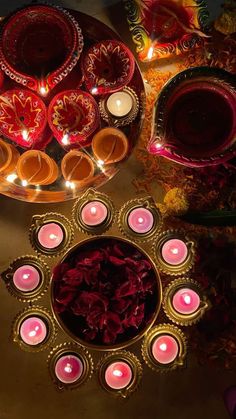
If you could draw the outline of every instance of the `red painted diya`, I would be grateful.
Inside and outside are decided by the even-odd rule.
[[[67,11],[57,7],[42,5],[36,5],[32,6],[27,6],[8,18],[3,25],[0,37],[0,64],[2,69],[9,77],[33,90],[44,95],[57,84],[68,75],[76,64],[83,48],[83,39],[80,27],[76,21]]]
[[[82,69],[85,79],[85,83],[88,90],[93,94],[106,94],[110,92],[114,92],[126,86],[130,81],[133,75],[135,67],[135,62],[132,54],[126,46],[122,42],[114,40],[105,40],[94,45],[87,51],[82,60]]]
[[[231,75],[223,70],[205,67],[200,67],[184,71],[175,76],[163,89],[156,102],[154,109],[154,124],[152,136],[149,145],[149,151],[153,154],[161,155],[165,157],[188,166],[205,166],[214,164],[218,164],[232,157],[236,151],[236,84]]]
[[[16,90],[9,90],[0,95],[0,130],[2,134],[13,141],[20,146],[25,148],[29,148],[36,144],[39,138],[42,134],[47,124],[47,119],[46,108],[42,100],[37,95],[30,91],[26,90],[14,89]]]
[[[90,94],[80,90],[67,90],[56,95],[50,103],[48,111],[48,122],[57,140],[63,147],[73,145],[87,145],[87,139],[98,127],[100,123],[99,110],[96,102]]]

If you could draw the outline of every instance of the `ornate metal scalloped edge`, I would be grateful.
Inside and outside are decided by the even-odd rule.
[[[13,260],[7,269],[1,273],[1,277],[5,283],[8,293],[21,302],[35,302],[44,295],[47,290],[49,286],[51,272],[49,267],[43,260],[36,256],[30,255],[26,255],[17,258]],[[13,276],[15,269],[14,265],[18,265],[16,267],[17,270],[21,266],[20,262],[22,262],[25,261],[27,265],[31,265],[41,272],[43,276],[41,279],[41,284],[35,290],[28,292],[21,291],[16,288],[12,282],[12,279],[7,276]],[[29,262],[32,261],[32,263]]]
[[[153,244],[152,249],[152,254],[155,261],[157,267],[161,272],[170,276],[178,276],[183,275],[190,271],[194,265],[195,261],[195,252],[196,242],[188,237],[188,234],[183,231],[185,230],[179,229],[173,229],[169,230],[166,230],[159,234]],[[169,265],[164,262],[158,258],[157,254],[156,249],[160,240],[166,236],[173,234],[181,238],[185,239],[186,245],[188,242],[192,245],[189,251],[189,261],[187,256],[187,258],[182,264],[176,265]]]
[[[98,380],[101,386],[104,390],[117,397],[124,399],[128,397],[137,390],[141,381],[142,375],[142,367],[140,362],[138,358],[132,353],[124,350],[114,351],[107,354],[100,359],[96,367],[96,370],[98,374]],[[132,367],[133,376],[131,381],[128,386],[122,389],[118,390],[110,388],[105,382],[103,371],[111,362],[122,361],[126,362]]]
[[[12,323],[12,330],[11,334],[13,341],[19,345],[21,349],[26,351],[35,353],[44,350],[50,346],[55,339],[57,334],[57,330],[55,322],[53,317],[50,311],[44,307],[40,306],[32,306],[27,307],[16,315]],[[48,337],[46,337],[46,340],[39,344],[34,346],[31,346],[23,342],[19,335],[20,326],[23,320],[31,316],[31,315],[37,317],[41,318],[46,320],[48,331]]]
[[[204,297],[203,291],[199,283],[187,277],[188,278],[178,278],[171,282],[164,291],[163,299],[162,303],[163,309],[167,317],[174,323],[181,326],[190,326],[197,323],[203,316],[208,307],[208,303],[205,296]],[[169,295],[172,290],[177,289],[182,286],[192,288],[195,290],[197,290],[200,297],[200,306],[197,311],[190,315],[182,315],[174,310],[169,299]]]
[[[47,213],[40,215],[34,215],[32,218],[32,222],[31,226],[29,230],[29,239],[32,247],[39,255],[43,255],[49,258],[61,255],[69,248],[73,241],[74,237],[74,232],[72,224],[70,220],[62,214],[50,212],[51,213]],[[45,224],[50,223],[50,222],[55,223],[60,225],[63,230],[64,234],[64,238],[61,244],[54,249],[47,249],[41,246],[38,241],[36,235],[40,228]]]
[[[110,125],[117,127],[122,126],[128,125],[129,124],[135,120],[138,114],[139,110],[139,100],[137,95],[135,91],[129,87],[125,86],[121,91],[129,93],[133,100],[133,105],[131,110],[128,115],[118,118],[115,117],[107,111],[106,107],[106,103],[108,99],[111,94],[107,94],[104,98],[100,99],[99,104],[99,109],[102,119]]]
[[[98,192],[92,188],[89,188],[81,197],[76,200],[73,206],[72,211],[72,216],[73,224],[83,233],[90,235],[100,235],[104,233],[111,228],[114,221],[115,215],[115,208],[113,203],[109,197],[104,193]],[[95,226],[87,226],[81,221],[83,220],[78,219],[77,215],[82,209],[84,205],[90,201],[96,201],[101,201],[108,209],[108,214],[106,220],[101,225]]]
[[[51,350],[48,356],[47,361],[48,369],[52,380],[56,386],[59,391],[64,390],[71,390],[79,387],[87,382],[92,376],[94,369],[94,365],[92,357],[88,351],[85,347],[74,342],[65,342],[58,345]],[[66,353],[71,353],[79,356],[82,360],[85,368],[86,366],[86,370],[79,379],[79,380],[73,383],[69,383],[67,384],[60,381],[56,376],[53,367],[58,359]]]
[[[185,80],[194,78],[196,76],[205,76],[211,77],[213,81],[223,82],[224,84],[228,86],[230,91],[236,93],[233,89],[236,85],[232,75],[226,71],[220,68],[201,66],[197,67],[192,67],[188,69],[182,71],[174,76],[169,80],[165,84],[162,89],[157,98],[155,104],[158,110],[154,122],[153,129],[152,131],[157,133],[156,137],[156,141],[162,143],[162,139],[165,135],[165,132],[163,124],[164,118],[165,106],[167,102],[171,95],[172,89],[176,87],[180,83]],[[235,147],[231,147],[224,153],[216,154],[208,158],[204,158],[200,159],[187,157],[183,155],[179,154],[174,151],[169,147],[164,147],[170,154],[170,159],[172,155],[181,158],[185,163],[192,162],[202,162],[202,163],[210,161],[215,164],[217,159],[222,158],[227,154],[235,150]]]
[[[163,323],[150,329],[144,338],[141,348],[142,356],[145,362],[149,368],[156,372],[168,372],[174,370],[179,367],[184,367],[184,360],[186,356],[187,350],[187,340],[185,334],[178,328],[175,325]],[[169,364],[160,364],[151,356],[150,349],[150,345],[156,335],[160,335],[165,333],[174,336],[178,343],[179,347],[179,354],[177,358],[173,362]]]
[[[120,231],[123,235],[129,239],[131,239],[138,243],[144,243],[148,241],[153,240],[160,232],[162,228],[163,222],[162,216],[155,203],[151,196],[145,196],[147,197],[137,198],[127,201],[120,209],[117,213],[117,220]],[[146,233],[142,234],[137,233],[131,230],[128,225],[127,218],[130,211],[137,207],[142,207],[146,208],[152,212],[154,219],[154,224],[150,231]]]

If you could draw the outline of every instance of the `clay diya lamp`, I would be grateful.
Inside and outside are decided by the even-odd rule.
[[[109,164],[118,162],[124,159],[128,152],[129,145],[128,140],[125,134],[120,130],[116,128],[110,127],[106,127],[97,132],[93,138],[92,143],[92,149],[95,157],[103,164]]]
[[[157,100],[154,110],[154,124],[152,136],[149,146],[149,151],[154,154],[159,154],[183,164],[191,166],[202,166],[212,164],[217,164],[233,156],[229,152],[234,145],[236,136],[236,85],[230,74],[223,70],[205,67],[198,68],[190,69],[178,74],[165,86]]]
[[[9,90],[0,95],[0,130],[2,134],[13,141],[18,145],[25,148],[31,148],[42,134],[47,124],[46,109],[43,101],[37,95],[30,91],[21,89],[16,89],[14,90]]]
[[[65,180],[71,182],[81,185],[88,183],[92,178],[94,174],[94,165],[92,159],[88,155],[77,150],[72,150],[66,154],[63,158],[61,162],[61,168],[62,174]]]
[[[54,97],[49,106],[48,113],[48,120],[50,127],[61,146],[66,147],[73,145],[82,146],[86,145],[89,138],[98,127],[100,123],[99,110],[96,102],[90,94],[82,91],[83,90],[68,90],[60,93]]]
[[[82,60],[82,69],[87,89],[94,95],[101,94],[105,94],[117,91],[123,88],[131,81],[135,67],[135,61],[131,52],[122,42],[115,40],[105,40],[94,45],[87,51]]]
[[[0,48],[0,54],[1,68],[10,78],[39,93],[44,96],[57,84],[69,74],[78,61],[83,48],[83,38],[80,27],[75,19],[65,10],[59,7],[54,7],[46,5],[31,5],[23,8],[9,17],[4,23],[1,31]]]
[[[29,150],[21,155],[18,161],[17,167],[17,171],[19,178],[27,184],[36,185],[47,185],[51,184],[57,180],[58,174],[58,169],[57,165],[54,160],[45,153],[41,151],[35,150]]]
[[[12,172],[15,168],[20,155],[16,148],[12,145],[7,143],[1,139],[0,140],[0,174],[8,174]]]

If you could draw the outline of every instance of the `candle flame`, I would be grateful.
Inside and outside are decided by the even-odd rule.
[[[94,206],[90,208],[92,209],[90,210],[91,214],[95,215],[97,212],[96,206],[95,208]]]
[[[116,368],[113,372],[113,375],[117,377],[122,377],[123,374],[122,371],[121,371],[117,369]]]
[[[71,364],[67,363],[64,369],[65,372],[70,373],[72,372],[72,368]]]
[[[36,330],[31,331],[29,333],[29,337],[35,337],[36,335]]]
[[[185,296],[184,294],[184,300],[185,304],[189,305],[191,303],[191,299],[190,295],[186,294]]]
[[[167,346],[166,343],[162,343],[162,345],[161,343],[159,347],[161,351],[165,352],[167,350]]]
[[[120,99],[117,99],[116,102],[117,107],[120,107],[122,103]]]
[[[172,248],[171,251],[173,254],[178,254],[179,251],[178,248]]]
[[[153,56],[154,50],[153,46],[151,46],[148,51],[147,56],[148,59],[151,60]]]
[[[53,233],[52,232],[49,236],[49,238],[52,240],[54,240],[58,237]]]
[[[28,279],[30,275],[28,274],[23,274],[23,279]]]
[[[141,224],[144,222],[144,219],[141,217],[138,218],[138,223]]]

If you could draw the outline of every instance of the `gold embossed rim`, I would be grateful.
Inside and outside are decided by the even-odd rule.
[[[13,341],[19,345],[21,349],[30,352],[38,352],[43,350],[50,346],[55,339],[57,334],[57,330],[52,316],[50,312],[46,308],[39,306],[32,306],[34,307],[29,307],[17,314],[13,322],[12,331],[12,335]],[[20,336],[20,329],[23,321],[30,317],[37,317],[43,321],[46,325],[47,329],[47,333],[46,337],[42,343],[35,345],[29,345],[22,340]]]
[[[23,302],[31,301],[35,301],[43,296],[48,288],[51,274],[50,270],[47,264],[40,259],[39,257],[31,256],[26,255],[18,258],[13,261],[10,265],[7,270],[3,271],[1,275],[6,285],[6,287],[9,293],[20,301]],[[18,289],[15,285],[13,281],[13,276],[16,270],[24,265],[29,265],[35,268],[38,272],[40,276],[40,281],[38,285],[34,290],[30,291],[23,291]]]
[[[195,281],[189,278],[178,278],[170,283],[166,289],[164,293],[163,300],[163,308],[168,318],[175,323],[182,326],[188,326],[197,323],[203,316],[208,308],[208,302],[206,297],[204,294],[202,289],[199,284]],[[182,314],[176,311],[173,306],[172,302],[174,294],[179,290],[186,287],[191,289],[199,295],[200,299],[200,304],[198,309],[194,312],[190,314]]]
[[[138,387],[140,383],[142,376],[142,368],[141,364],[139,360],[133,353],[126,351],[117,351],[113,353],[105,355],[99,362],[97,366],[98,380],[102,388],[112,395],[117,396],[122,398],[126,398],[132,394]],[[126,362],[130,367],[132,371],[132,378],[129,384],[125,388],[121,389],[113,389],[106,383],[105,378],[105,372],[108,366],[114,362]]]
[[[174,275],[172,276],[181,275],[186,273],[193,267],[195,260],[195,254],[196,242],[191,238],[182,230],[168,230],[163,232],[162,232],[154,243],[152,251],[156,264],[160,271],[169,275]],[[173,265],[169,264],[163,259],[161,251],[163,246],[166,241],[171,239],[178,239],[183,241],[186,245],[188,249],[188,254],[185,260],[181,263],[177,265]]]
[[[61,254],[67,250],[71,244],[74,236],[73,228],[71,222],[64,216],[60,214],[56,213],[47,213],[42,215],[36,215],[32,217],[32,223],[30,228],[29,235],[30,242],[33,248],[36,252],[40,253],[49,257],[56,256]],[[44,225],[49,223],[54,223],[59,225],[63,231],[64,237],[61,243],[56,248],[50,249],[43,247],[40,243],[38,239],[38,235],[40,228]]]
[[[91,377],[93,373],[93,361],[91,356],[87,350],[83,347],[73,342],[67,342],[59,345],[53,348],[48,357],[48,367],[51,378],[58,390],[70,389],[74,389],[81,386],[88,381]],[[65,355],[73,355],[78,357],[81,361],[83,365],[83,370],[82,374],[79,379],[72,383],[64,383],[60,381],[57,377],[55,373],[55,367],[58,360]]]
[[[159,232],[162,226],[163,220],[162,222],[162,217],[152,197],[148,196],[143,198],[135,199],[129,201],[124,204],[121,208],[118,215],[118,223],[120,231],[127,237],[137,242],[145,242],[150,240],[154,238]],[[147,209],[152,213],[154,222],[152,228],[148,232],[144,233],[138,233],[134,231],[130,228],[128,223],[128,219],[130,212],[137,208],[143,208]]]
[[[95,191],[94,189],[90,188],[87,192],[82,195],[75,203],[72,210],[72,218],[75,225],[81,231],[88,234],[92,235],[96,235],[101,234],[108,230],[111,226],[113,222],[114,218],[115,211],[114,204],[106,194],[99,192]],[[91,201],[99,201],[105,205],[108,213],[106,218],[102,224],[96,226],[92,226],[86,225],[83,221],[81,217],[81,212],[84,206]]]
[[[53,293],[53,286],[52,275],[50,282],[50,303],[52,312],[57,323],[67,335],[71,337],[74,341],[83,346],[99,351],[106,351],[124,348],[131,345],[141,339],[144,334],[150,329],[155,322],[158,316],[161,307],[162,299],[162,285],[159,273],[154,263],[149,255],[138,245],[127,239],[121,237],[108,235],[110,236],[96,236],[84,240],[74,246],[65,254],[60,263],[63,263],[67,257],[71,255],[74,251],[80,247],[85,245],[91,242],[110,239],[117,240],[127,243],[131,245],[143,254],[149,261],[155,274],[156,281],[157,285],[157,295],[156,308],[154,312],[151,320],[137,335],[132,338],[120,343],[112,345],[98,345],[90,343],[79,338],[72,333],[64,324],[57,313],[55,311],[53,305],[54,298]]]
[[[144,338],[142,346],[142,352],[143,358],[148,367],[157,372],[167,372],[175,369],[179,367],[183,367],[187,351],[187,343],[186,338],[182,331],[174,325],[166,324],[162,324],[151,328]],[[154,357],[152,353],[152,347],[155,340],[159,337],[164,334],[169,335],[175,338],[177,342],[179,350],[178,354],[175,360],[168,364],[162,364],[157,361]]]

